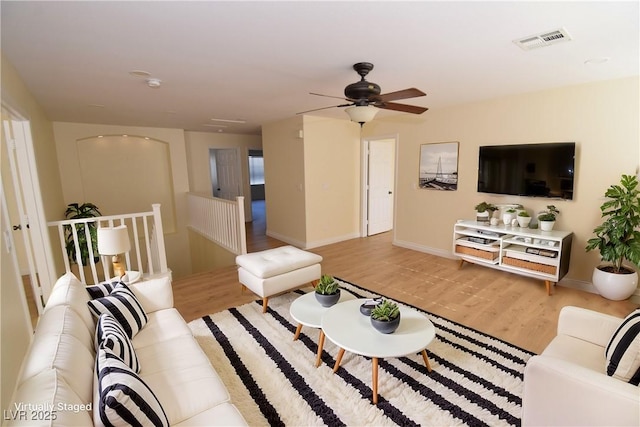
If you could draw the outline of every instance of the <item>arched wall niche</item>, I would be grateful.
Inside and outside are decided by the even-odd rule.
[[[149,211],[152,203],[161,203],[162,220],[165,233],[176,232],[176,214],[170,153],[170,148],[168,142],[144,136],[132,135],[97,135],[76,140],[78,157],[80,168],[80,177],[84,191],[84,199],[97,205],[103,215],[107,215]]]

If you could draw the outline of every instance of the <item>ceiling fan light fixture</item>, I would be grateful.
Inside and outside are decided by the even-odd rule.
[[[371,105],[366,106],[354,106],[344,109],[349,116],[352,121],[362,124],[373,120],[379,109]]]

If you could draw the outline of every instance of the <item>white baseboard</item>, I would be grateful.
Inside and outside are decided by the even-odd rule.
[[[452,252],[440,249],[425,246],[417,244],[413,242],[405,241],[394,238],[392,244],[401,247],[417,251],[450,259],[457,259]]]
[[[311,249],[352,239],[360,237],[360,234],[356,232],[341,236],[334,237],[329,239],[321,240],[310,242],[303,242],[281,234],[267,230],[266,235],[273,238],[284,242],[299,248],[304,249]]]

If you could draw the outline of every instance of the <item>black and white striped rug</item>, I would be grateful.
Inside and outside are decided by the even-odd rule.
[[[189,326],[229,390],[232,400],[250,425],[330,425],[426,425],[437,426],[470,425],[477,426],[520,425],[521,403],[524,367],[532,353],[495,338],[430,313],[424,312],[436,327],[437,337],[427,348],[433,372],[428,373],[420,354],[381,360],[379,367],[379,403],[375,407],[371,402],[371,360],[346,351],[338,373],[331,372],[339,348],[325,339],[323,362],[319,368],[314,367],[319,330],[304,327],[298,341],[292,340],[297,324],[290,317],[289,308],[292,301],[310,288],[270,299],[268,312],[264,315],[259,301],[207,316],[191,322]],[[341,287],[359,297],[370,298],[378,295],[342,280]]]

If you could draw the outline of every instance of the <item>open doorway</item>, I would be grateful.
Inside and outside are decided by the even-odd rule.
[[[252,224],[251,231],[254,236],[266,234],[266,219],[264,165],[263,150],[249,150],[248,155],[248,159],[250,183],[251,192]]]

